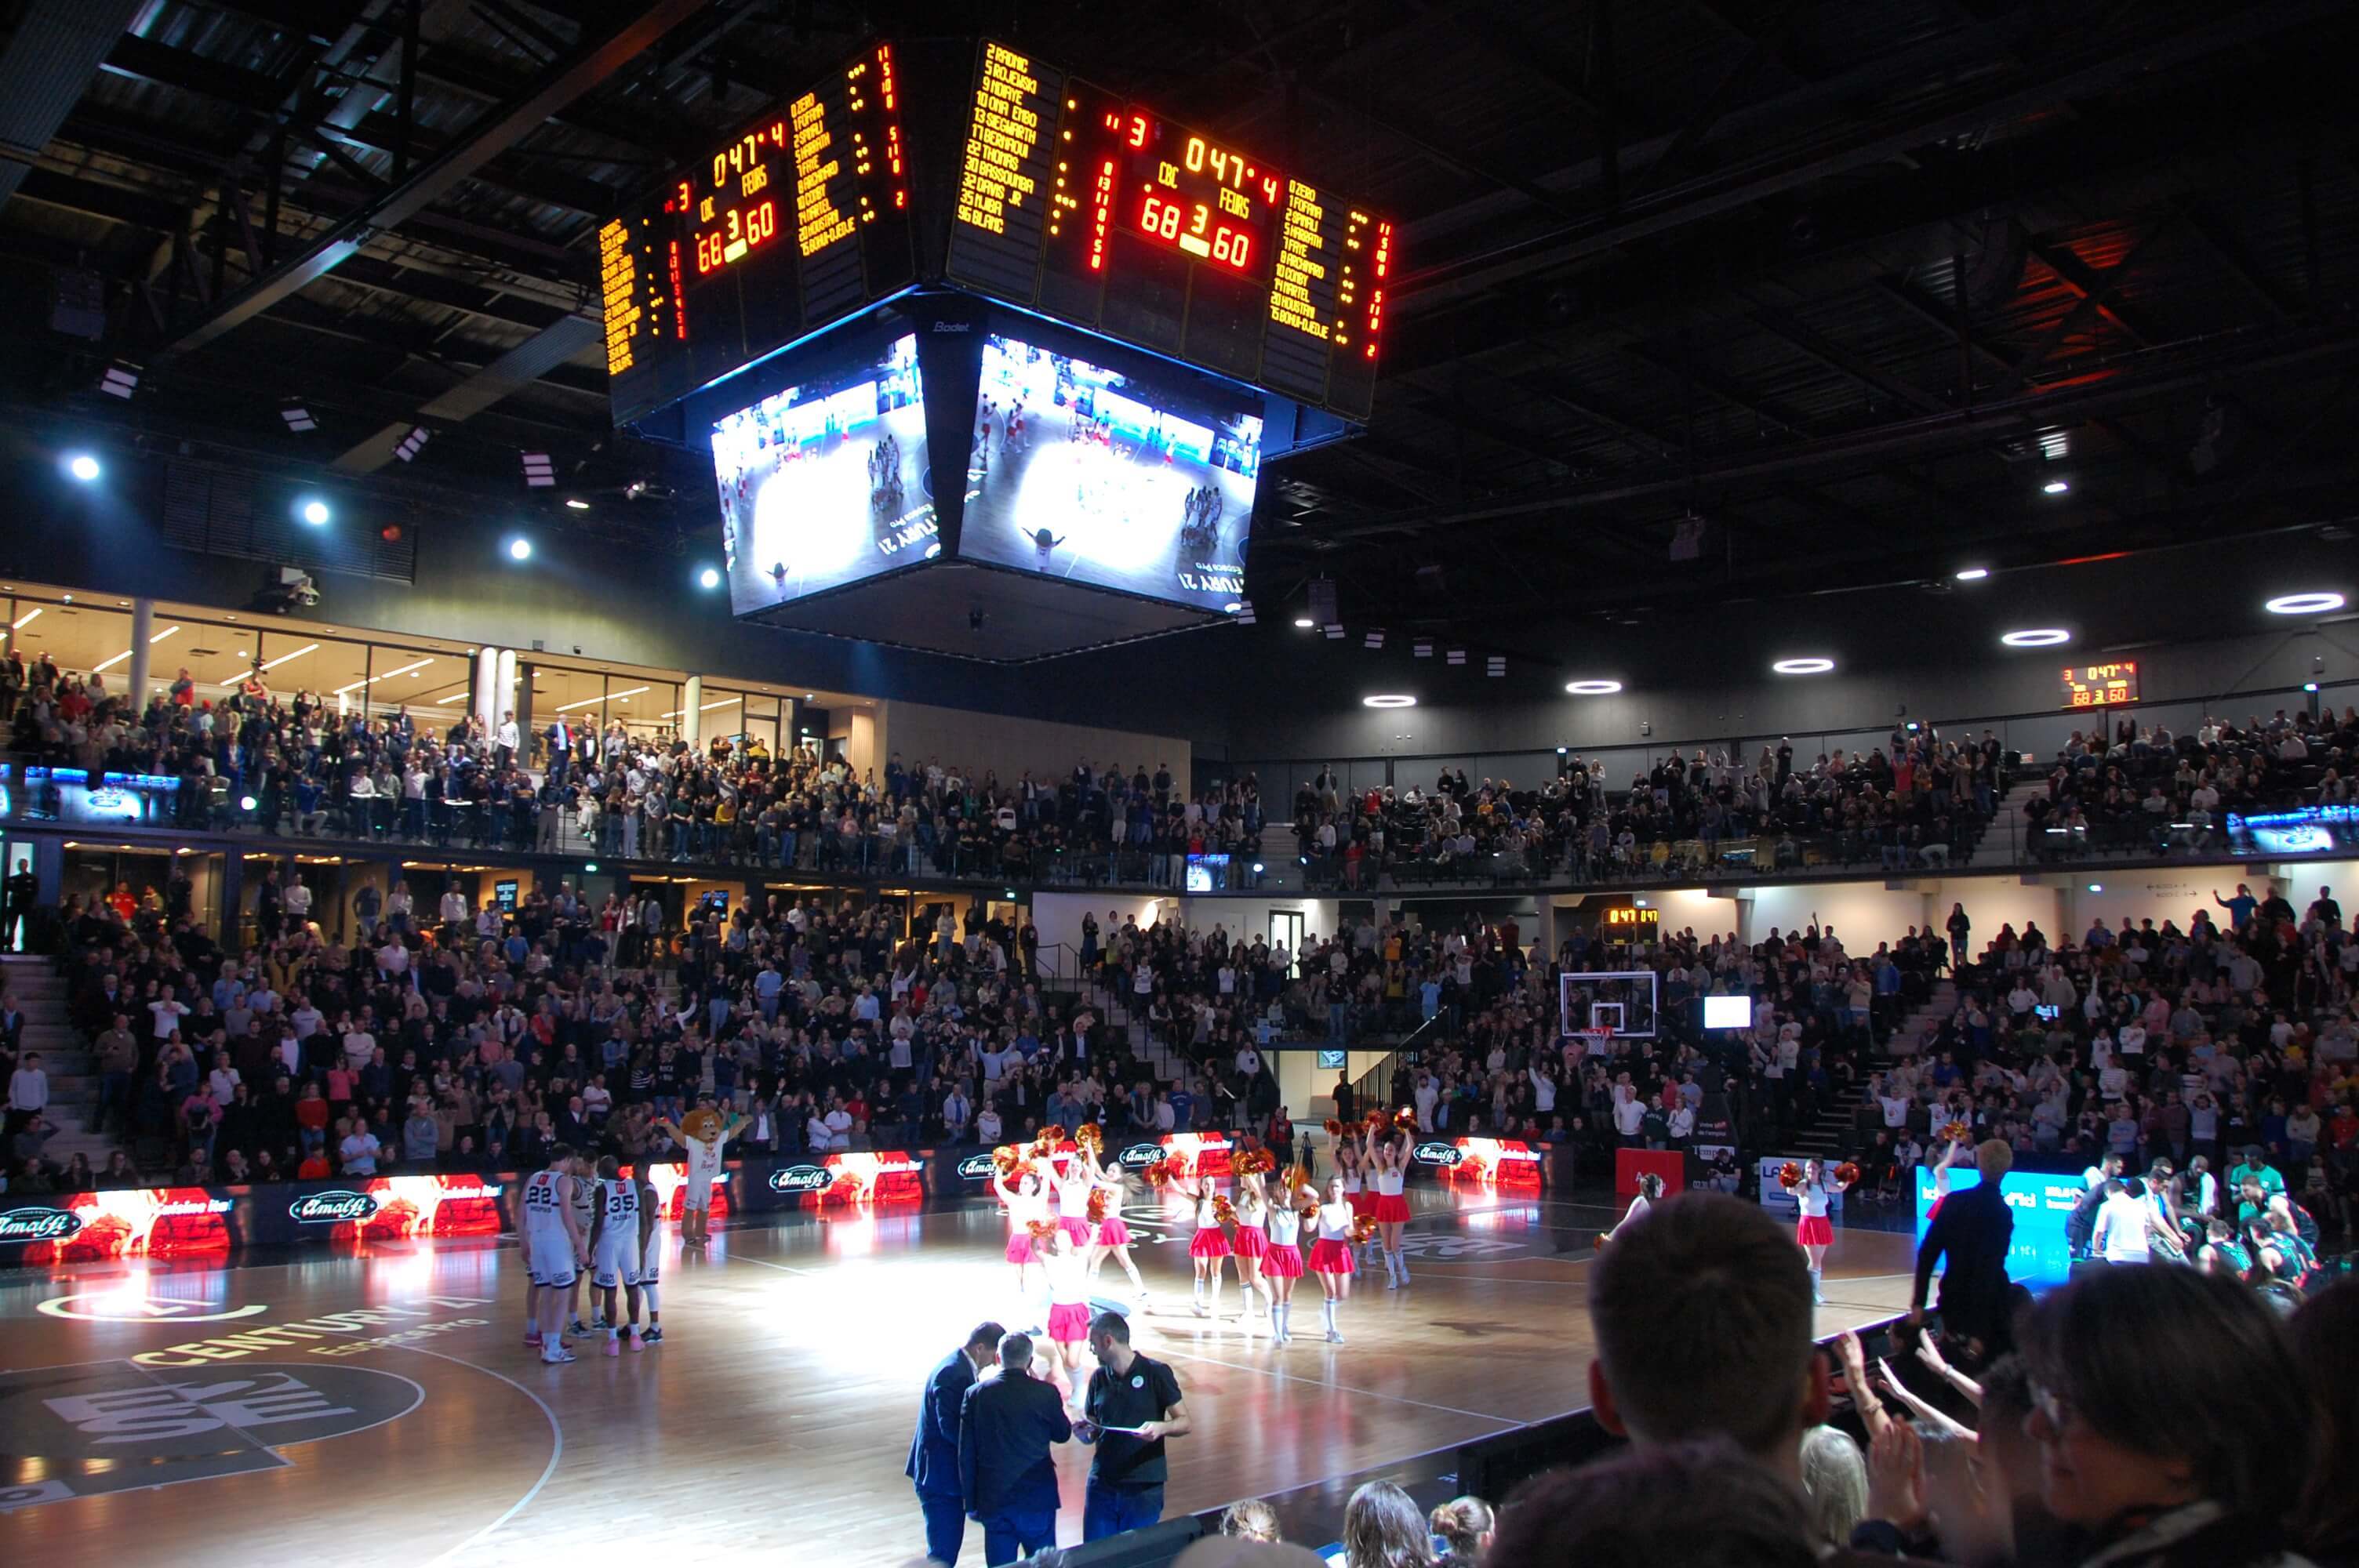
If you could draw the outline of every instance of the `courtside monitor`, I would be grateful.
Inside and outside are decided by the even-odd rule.
[[[1748,1029],[1752,1024],[1752,1000],[1747,995],[1707,995],[1702,998],[1702,1024],[1708,1030]]]
[[[1239,392],[1224,397],[1195,376],[1119,370],[1012,337],[994,335],[984,339],[960,554],[965,559],[1213,611],[1233,613],[1243,594],[1244,553],[1260,470],[1263,424],[1255,400]]]
[[[815,362],[788,386],[714,421],[712,437],[731,608],[740,616],[820,594],[925,558],[936,543],[937,528],[927,470],[926,412],[915,336],[904,335]]]

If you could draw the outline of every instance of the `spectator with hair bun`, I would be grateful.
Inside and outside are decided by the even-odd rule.
[[[1489,1552],[1496,1528],[1496,1514],[1490,1505],[1476,1497],[1463,1496],[1435,1507],[1428,1519],[1431,1534],[1446,1544],[1446,1554],[1440,1560],[1439,1568],[1480,1568]]]

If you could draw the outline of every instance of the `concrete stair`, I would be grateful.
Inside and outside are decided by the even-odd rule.
[[[50,958],[31,955],[0,955],[0,986],[27,1015],[19,1049],[39,1052],[49,1078],[51,1099],[47,1117],[59,1130],[47,1145],[43,1157],[62,1164],[77,1152],[87,1155],[93,1166],[103,1166],[117,1142],[95,1130],[98,1077],[87,1038],[69,1022],[66,981]]]
[[[1788,1153],[1797,1159],[1817,1158],[1831,1161],[1865,1139],[1858,1133],[1863,1111],[1869,1108],[1866,1074],[1891,1070],[1898,1059],[1892,1047],[1897,1044],[1912,1046],[1922,1035],[1927,1022],[1948,1017],[1958,1006],[1958,994],[1953,982],[1944,979],[1937,982],[1930,998],[1904,1017],[1895,1031],[1875,1042],[1865,1063],[1861,1081],[1821,1108],[1813,1125],[1797,1130]]]

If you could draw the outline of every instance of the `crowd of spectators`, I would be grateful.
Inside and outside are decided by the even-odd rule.
[[[2054,1169],[2113,1168],[2153,1204],[2168,1227],[2205,1233],[2184,1249],[2195,1260],[2222,1224],[2223,1260],[2249,1271],[2287,1230],[2297,1236],[2275,1273],[2298,1279],[2311,1267],[2319,1229],[2348,1231],[2359,1183],[2359,949],[2328,886],[2298,906],[2284,892],[2237,883],[2186,920],[2093,921],[2077,938],[2006,925],[1957,970],[1957,1007],[1890,1046],[1897,1059],[1869,1075],[1852,1150],[1877,1189],[1912,1192],[1914,1169],[1939,1150],[1944,1130],[1959,1126]]]
[[[2242,726],[2208,717],[2193,733],[2175,734],[2165,726],[2140,726],[2133,717],[2118,720],[2110,738],[2104,728],[2074,732],[2049,776],[2047,792],[2027,804],[2027,836],[2035,854],[2053,858],[2115,848],[2165,853],[2212,849],[2225,842],[2226,816],[2318,806],[2349,806],[2354,801],[2352,758],[2359,747],[2359,710],[2347,707],[2339,718],[2329,708],[2320,716],[2277,709],[2268,720],[2251,715]]]
[[[1332,770],[1324,768],[1297,792],[1293,813],[1299,849],[1321,881],[1372,889],[1382,877],[1399,881],[1497,877],[1605,881],[1715,868],[1734,853],[1763,869],[1801,865],[1810,854],[1845,863],[1874,862],[1891,870],[1945,865],[1970,854],[2003,792],[2006,757],[1993,731],[1977,741],[1945,741],[1922,726],[1905,724],[1864,755],[1838,749],[1799,767],[1790,740],[1766,746],[1749,765],[1739,751],[1667,756],[1618,787],[1604,763],[1570,756],[1537,788],[1444,770],[1430,793],[1413,784],[1345,793]]]
[[[1426,1514],[1392,1481],[1371,1481],[1353,1492],[1329,1563],[1349,1568],[1642,1568],[1659,1563],[1762,1568],[1901,1562],[2024,1568],[2346,1568],[2359,1560],[2359,1285],[2339,1284],[2292,1307],[2229,1276],[2159,1267],[2098,1268],[2037,1303],[2019,1293],[2002,1340],[1967,1361],[1941,1325],[1897,1324],[1867,1345],[1849,1332],[1821,1346],[1806,1262],[1787,1229],[1755,1204],[1692,1192],[1666,1201],[1621,1229],[1588,1272],[1588,1309],[1597,1345],[1590,1384],[1596,1433],[1564,1427],[1567,1444],[1597,1456],[1542,1472],[1501,1498],[1460,1498]],[[1221,1541],[1180,1561],[1241,1568],[1321,1560],[1283,1543],[1277,1510],[1249,1501],[1226,1510]]]

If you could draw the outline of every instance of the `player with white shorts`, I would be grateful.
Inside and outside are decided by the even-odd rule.
[[[634,1352],[643,1347],[629,1330],[638,1318],[641,1291],[640,1186],[636,1178],[621,1178],[617,1160],[609,1154],[599,1161],[591,1237],[592,1284],[602,1293],[600,1321],[607,1326],[606,1356],[617,1357],[625,1339]],[[628,1308],[627,1319],[618,1311],[615,1293],[618,1286],[624,1289]]]
[[[556,1364],[577,1359],[564,1345],[562,1320],[566,1303],[586,1253],[585,1239],[580,1233],[572,1202],[576,1161],[569,1147],[552,1146],[548,1167],[527,1177],[522,1196],[524,1240],[531,1282],[527,1298],[532,1318],[525,1339],[527,1345],[540,1349],[544,1362]]]

